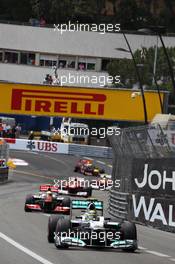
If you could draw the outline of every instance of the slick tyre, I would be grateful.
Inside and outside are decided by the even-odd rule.
[[[71,199],[69,197],[65,197],[62,202],[62,205],[65,207],[70,207],[71,205]]]
[[[34,200],[32,194],[30,194],[26,196],[26,199],[24,209],[25,212],[30,212],[33,211],[26,206],[28,204],[34,204]]]
[[[137,240],[137,233],[136,226],[135,224],[128,221],[127,221],[123,223],[122,222],[121,229],[122,237],[125,241],[127,239],[130,240]],[[132,252],[134,252],[137,248],[137,246],[133,246],[132,248],[127,249],[123,249],[123,251]]]
[[[56,226],[59,219],[63,219],[64,217],[65,216],[57,215],[52,215],[49,217],[48,226],[48,236],[47,234],[48,242],[50,243],[54,243],[54,233],[56,229]]]
[[[57,235],[60,234],[66,233],[69,234],[69,230],[71,229],[71,222],[70,220],[65,218],[66,219],[59,219],[56,226],[56,231],[55,231]],[[64,249],[62,248],[68,248],[69,246],[63,243],[59,242],[60,236],[57,236],[56,240],[55,238],[55,246],[60,249],[60,248]]]
[[[87,188],[83,191],[87,192],[87,196],[85,197],[91,197],[92,195],[92,188],[90,187],[88,188]]]

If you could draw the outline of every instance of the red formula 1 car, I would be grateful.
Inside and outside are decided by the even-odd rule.
[[[81,174],[81,171],[82,167],[86,164],[92,164],[92,160],[86,159],[80,159],[75,166],[74,171],[75,172],[80,172]]]
[[[73,177],[71,177],[67,180],[59,181],[55,181],[55,185],[52,185],[54,186],[48,184],[42,185],[40,187],[40,191],[45,192],[50,188],[52,192],[54,192],[60,195],[67,195],[84,197],[88,197],[92,196],[92,187],[87,185],[84,180],[84,179]]]
[[[52,190],[48,188],[47,192],[45,191],[34,194],[30,194],[26,196],[25,204],[24,208],[25,212],[30,212],[34,211],[48,213],[62,214],[69,215],[70,213],[70,209],[71,201],[69,197],[60,197],[59,194],[54,191],[53,193]]]
[[[92,164],[84,164],[81,169],[81,173],[85,175],[86,176],[98,176],[98,178],[101,174],[105,173],[105,170],[103,169],[101,169],[96,166]]]
[[[104,169],[100,169],[96,166],[92,164],[92,160],[84,159],[80,159],[76,165],[74,170],[75,172],[79,172],[87,176],[99,176],[104,173],[105,173],[105,170]]]

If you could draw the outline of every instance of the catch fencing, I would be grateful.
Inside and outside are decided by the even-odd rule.
[[[151,125],[146,126],[122,129],[120,136],[111,136],[109,140],[112,146],[113,152],[113,168],[112,177],[113,181],[120,180],[120,188],[113,187],[110,191],[109,200],[109,205],[108,209],[110,214],[120,220],[129,220],[148,225],[164,230],[175,232],[175,148],[175,130],[171,129],[166,129],[161,125]]]

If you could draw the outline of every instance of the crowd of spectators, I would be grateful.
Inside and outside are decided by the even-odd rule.
[[[4,123],[0,123],[0,137],[7,138],[19,138],[21,131],[21,126],[19,124],[17,125],[12,126],[8,124]]]

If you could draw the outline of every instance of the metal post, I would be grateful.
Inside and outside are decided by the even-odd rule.
[[[124,37],[130,52],[133,60],[136,73],[138,79],[141,92],[142,99],[143,103],[144,117],[144,123],[147,124],[148,124],[147,111],[146,107],[146,103],[145,99],[144,92],[141,79],[139,71],[137,67],[137,66],[134,55],[132,51],[131,47],[126,36],[124,32],[122,32],[122,33]]]
[[[156,70],[157,61],[157,57],[158,45],[158,35],[156,38],[155,53],[154,59],[153,74],[153,78],[152,83],[154,86],[155,82]]]

